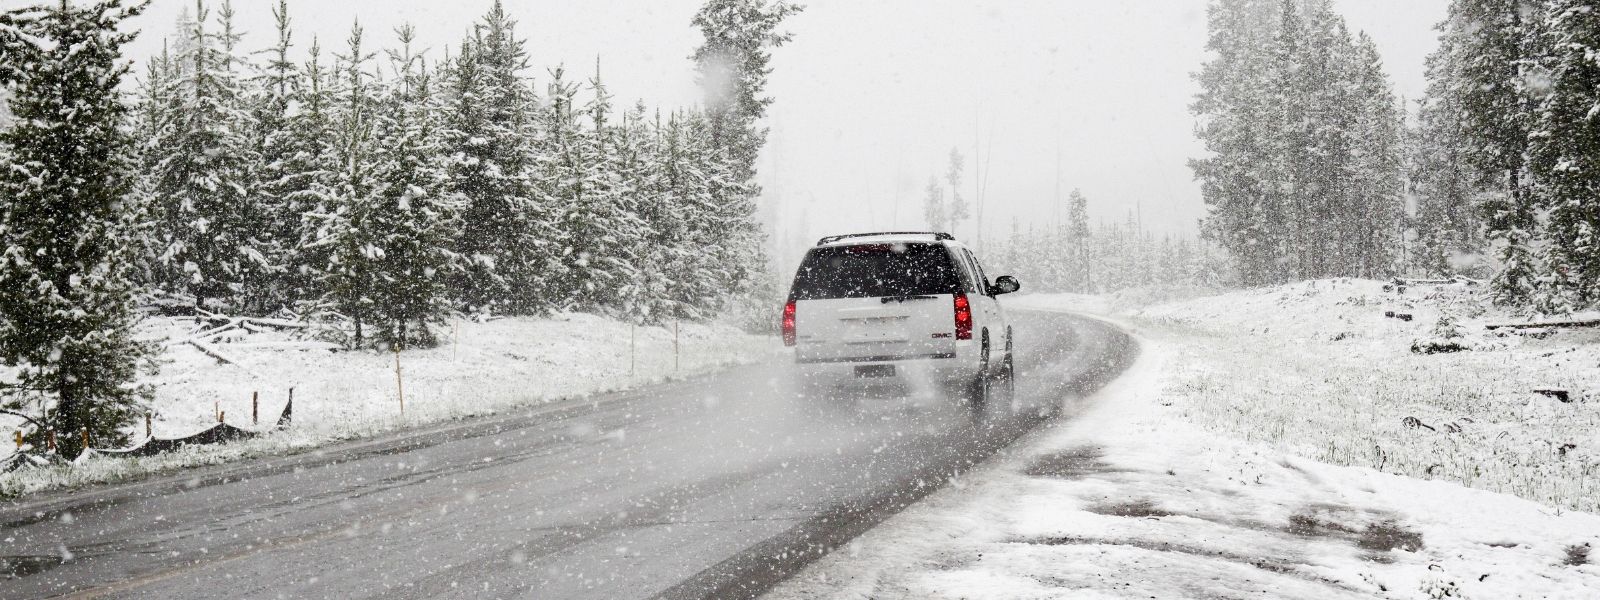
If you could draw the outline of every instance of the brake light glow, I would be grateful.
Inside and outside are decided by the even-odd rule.
[[[783,311],[782,326],[782,335],[785,346],[796,346],[796,301],[790,299],[785,306]]]
[[[970,340],[972,336],[972,316],[970,304],[966,294],[954,294],[954,307],[955,337],[959,340]]]

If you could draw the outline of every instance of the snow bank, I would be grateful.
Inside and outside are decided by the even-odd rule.
[[[566,314],[544,319],[508,318],[484,322],[462,321],[444,329],[439,347],[402,352],[399,357],[405,405],[401,415],[394,354],[369,351],[336,352],[295,341],[280,333],[238,331],[212,345],[239,364],[225,364],[180,341],[202,329],[186,318],[147,319],[143,336],[167,340],[155,386],[153,435],[164,438],[189,435],[215,423],[219,413],[227,422],[247,429],[268,428],[278,418],[293,388],[293,428],[254,440],[214,447],[190,448],[168,456],[134,459],[98,457],[72,468],[30,469],[0,476],[0,498],[56,487],[114,480],[151,472],[312,447],[332,441],[368,436],[409,426],[496,412],[558,399],[624,389],[762,359],[781,348],[771,337],[747,335],[731,325],[683,323],[678,330],[675,356],[673,327],[641,327],[587,314]],[[252,420],[252,395],[259,397],[259,425]],[[15,421],[0,421],[8,438]],[[13,450],[9,443],[0,448],[0,461]],[[144,439],[143,423],[136,426],[135,439]]]
[[[1262,444],[1234,439],[1192,422],[1184,385],[1191,372],[1171,370],[1191,360],[1184,345],[1146,336],[1140,361],[1129,374],[1095,397],[1086,413],[1030,437],[1002,458],[975,471],[818,562],[771,593],[770,598],[1306,598],[1590,598],[1600,594],[1600,568],[1583,558],[1585,549],[1600,544],[1600,516],[1555,510],[1521,498],[1355,467],[1324,465]],[[1259,301],[1246,292],[1216,306]],[[1167,309],[1160,313],[1180,319],[1189,309]],[[1217,363],[1227,356],[1207,353]]]
[[[1526,320],[1488,306],[1477,286],[1458,284],[1397,287],[1377,281],[1326,280],[1237,292],[1125,311],[1121,319],[1175,349],[1168,399],[1188,420],[1228,435],[1269,444],[1277,450],[1325,462],[1361,466],[1416,477],[1452,480],[1476,488],[1508,493],[1567,509],[1600,511],[1600,398],[1592,397],[1600,384],[1600,329],[1518,332],[1490,331],[1485,325]],[[1565,390],[1569,403],[1534,391]],[[1426,354],[1444,342],[1464,351]]]

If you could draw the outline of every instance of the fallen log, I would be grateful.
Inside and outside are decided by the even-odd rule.
[[[242,362],[225,354],[218,349],[210,345],[198,340],[189,340],[188,343],[198,349],[203,353],[221,362],[233,365],[239,368],[257,379],[265,379],[262,376],[243,364]]]
[[[1567,390],[1557,389],[1533,389],[1534,393],[1553,398],[1563,403],[1571,403],[1572,401],[1570,394]]]
[[[204,342],[219,335],[233,330],[237,327],[231,323],[206,330],[198,334],[183,339],[168,343],[168,347],[175,347],[197,341]]]
[[[238,342],[229,344],[228,347],[241,348],[255,348],[301,350],[323,350],[332,352],[342,349],[340,345],[329,342],[313,341],[265,341],[263,342]]]
[[[1554,322],[1540,322],[1505,324],[1490,324],[1484,326],[1489,330],[1506,329],[1526,329],[1549,328],[1573,328],[1600,327],[1600,319],[1594,319],[1592,320],[1560,321]]]

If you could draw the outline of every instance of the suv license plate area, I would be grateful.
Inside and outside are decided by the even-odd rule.
[[[895,365],[866,365],[855,367],[855,376],[858,378],[887,378],[895,376]]]

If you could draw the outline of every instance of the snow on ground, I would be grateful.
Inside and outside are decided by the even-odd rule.
[[[1276,450],[1335,464],[1363,466],[1415,477],[1450,480],[1481,489],[1509,493],[1562,508],[1596,512],[1600,506],[1600,329],[1590,328],[1516,332],[1486,330],[1485,325],[1528,321],[1489,307],[1477,285],[1412,285],[1401,291],[1378,281],[1346,280],[1317,281],[1229,293],[1138,308],[1121,302],[1121,319],[1177,352],[1171,369],[1177,372],[1165,394],[1184,417],[1213,431],[1271,445]],[[1534,392],[1541,389],[1565,391],[1570,402]],[[1454,347],[1464,351],[1431,354],[1428,350]],[[1413,317],[1408,321],[1384,316],[1389,312]]]
[[[772,592],[770,598],[1593,598],[1600,593],[1600,568],[1589,562],[1586,549],[1600,544],[1600,516],[1557,509],[1512,496],[1355,467],[1326,465],[1260,443],[1234,439],[1196,422],[1180,386],[1192,373],[1180,367],[1194,358],[1180,343],[1142,336],[1142,357],[1127,375],[1090,400],[1084,413],[1034,434],[1007,453],[819,561]],[[1226,363],[1227,354],[1201,353],[1211,365]]]
[[[479,322],[464,320],[443,329],[439,347],[402,352],[399,357],[405,405],[401,415],[394,354],[371,351],[352,352],[311,349],[277,332],[238,332],[212,345],[239,365],[223,363],[180,341],[203,328],[183,318],[151,318],[144,324],[143,337],[166,340],[155,385],[153,432],[159,438],[182,437],[214,425],[219,412],[228,423],[248,429],[267,429],[277,420],[293,388],[293,427],[259,439],[213,447],[193,447],[168,455],[149,458],[96,457],[72,468],[27,469],[0,476],[0,497],[14,496],[50,488],[121,479],[140,474],[317,446],[331,441],[363,437],[410,426],[496,412],[542,402],[621,389],[707,372],[727,365],[760,360],[779,347],[770,337],[752,336],[728,325],[683,323],[678,330],[676,356],[673,327],[642,327],[586,314],[565,314],[543,319],[508,318]],[[259,396],[259,425],[252,420],[252,393]],[[12,453],[12,444],[0,445],[0,460]],[[0,421],[8,439],[14,421]],[[138,424],[134,439],[144,439],[143,423]]]

